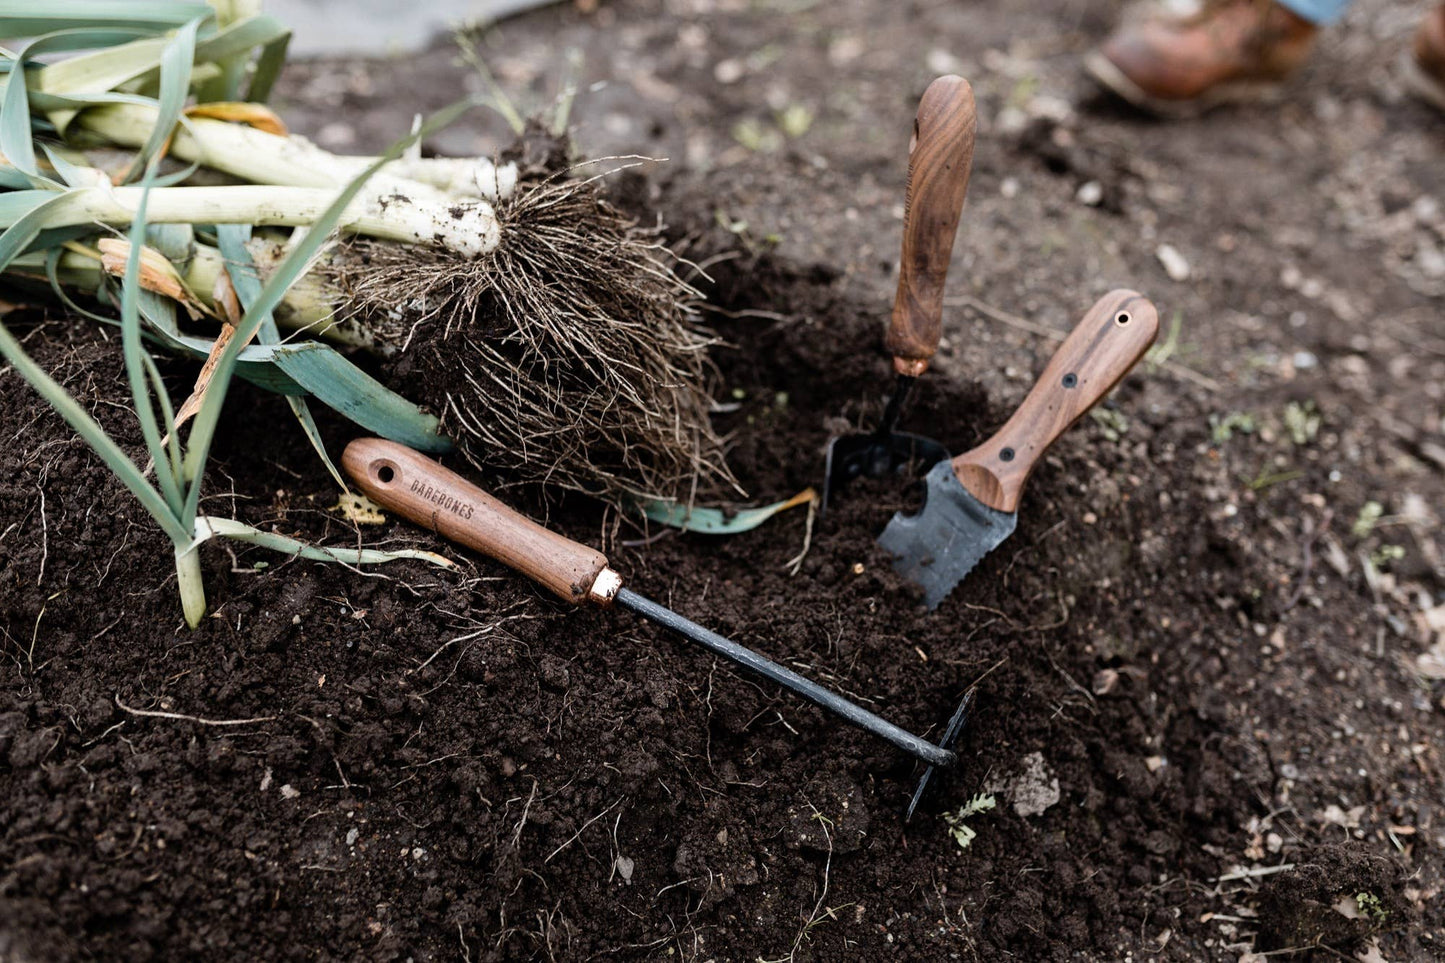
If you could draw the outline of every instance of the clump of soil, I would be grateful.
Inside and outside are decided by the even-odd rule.
[[[1404,875],[1397,861],[1376,854],[1360,844],[1328,848],[1301,860],[1292,872],[1263,886],[1261,893],[1261,929],[1258,948],[1265,952],[1323,945],[1347,949],[1359,949],[1367,939],[1385,929],[1407,926],[1413,909],[1402,893]]]

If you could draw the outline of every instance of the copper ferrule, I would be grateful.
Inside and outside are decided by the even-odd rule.
[[[604,567],[596,578],[588,593],[589,601],[604,606],[609,606],[622,586],[622,578],[619,573],[609,567]]]
[[[911,359],[896,355],[893,360],[894,369],[897,374],[908,377],[918,377],[925,373],[929,365],[929,359]]]

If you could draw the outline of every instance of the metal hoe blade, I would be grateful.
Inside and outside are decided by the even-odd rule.
[[[923,588],[925,606],[932,611],[985,555],[1012,534],[1017,524],[1016,514],[996,510],[980,502],[961,485],[948,459],[935,464],[925,478],[926,500],[921,512],[913,517],[897,512],[878,539],[878,544],[895,556],[893,567],[899,574]]]
[[[953,749],[968,720],[974,696],[974,690],[970,689],[965,694],[938,743],[941,748]],[[931,781],[937,767],[929,764],[920,778],[905,813],[904,823],[910,822]]]

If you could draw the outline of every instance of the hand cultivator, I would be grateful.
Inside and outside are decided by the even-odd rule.
[[[827,450],[821,512],[826,512],[832,492],[858,476],[883,477],[898,472],[915,463],[931,463],[947,458],[947,451],[935,440],[894,430],[914,381],[925,372],[941,340],[941,319],[944,285],[971,171],[977,113],[971,87],[965,79],[953,75],[937,78],[926,90],[918,108],[910,150],[900,274],[886,343],[893,354],[897,381],[877,430],[870,434],[854,434],[833,439]]]
[[[381,439],[354,440],[343,453],[343,467],[363,492],[380,505],[455,542],[482,553],[522,573],[568,603],[623,607],[789,690],[851,724],[886,741],[927,764],[909,812],[915,807],[935,767],[952,768],[958,759],[952,747],[966,720],[969,697],[957,709],[939,742],[934,744],[897,726],[844,697],[628,589],[602,553],[543,528],[434,461],[402,445]]]

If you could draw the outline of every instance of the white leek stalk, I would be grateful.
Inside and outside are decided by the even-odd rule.
[[[300,276],[286,292],[275,313],[277,324],[283,329],[299,331],[339,344],[384,352],[386,346],[378,345],[374,334],[354,319],[337,319],[335,310],[342,300],[342,294],[313,271]],[[224,258],[216,248],[197,243],[179,274],[189,290],[202,299],[211,310],[218,310],[213,297],[219,276],[225,266]],[[57,264],[57,278],[66,286],[94,292],[104,273],[116,273],[101,266],[105,259],[101,253],[77,247],[62,253]],[[247,245],[264,278],[284,254],[284,247],[272,240],[257,237]],[[43,282],[47,277],[44,254],[26,254],[14,260],[6,272]],[[117,244],[127,244],[122,240],[116,239]]]
[[[184,616],[188,626],[193,629],[197,627],[206,613],[206,600],[200,562],[200,556],[196,543],[185,546],[176,545],[175,558],[179,592],[182,602]]]
[[[340,231],[407,243],[437,246],[468,257],[479,257],[496,249],[501,233],[493,208],[485,200],[417,198],[380,192],[369,186],[346,209],[340,224]],[[147,201],[147,220],[151,223],[247,223],[259,226],[308,226],[319,218],[339,193],[335,188],[240,186],[153,188]],[[121,226],[132,223],[144,189],[99,184],[67,191],[66,202],[50,208],[40,227],[54,228],[89,222]]]
[[[375,158],[335,155],[296,135],[281,136],[239,123],[196,117],[177,127],[168,154],[182,160],[219,170],[251,183],[306,187],[342,187],[361,173]],[[518,178],[515,164],[496,165],[484,158],[414,158],[402,158],[383,167],[369,183],[375,190],[410,195],[433,193],[500,200],[510,196]],[[117,104],[88,109],[80,115],[77,123],[115,145],[133,148],[144,146],[159,116],[155,107],[135,104]]]

